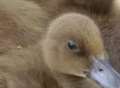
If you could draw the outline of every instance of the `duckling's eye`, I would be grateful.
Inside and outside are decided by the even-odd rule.
[[[71,51],[72,49],[72,52],[78,55],[85,55],[85,51],[81,48],[80,47],[74,40],[69,40],[67,44],[67,46]]]
[[[68,48],[72,50],[74,50],[78,48],[78,47],[75,41],[71,40],[69,40],[68,43]]]
[[[75,42],[76,41],[70,40],[68,42],[68,48],[72,50],[77,48],[77,46]]]

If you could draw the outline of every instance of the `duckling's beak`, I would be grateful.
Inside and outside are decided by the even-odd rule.
[[[104,59],[94,58],[92,62],[92,66],[90,72],[90,78],[92,78],[94,80],[104,88],[120,88],[120,74],[113,68],[108,59]]]

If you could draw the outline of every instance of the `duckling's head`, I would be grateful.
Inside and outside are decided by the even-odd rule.
[[[107,54],[104,48],[103,42],[101,36],[99,29],[95,23],[88,17],[80,14],[74,13],[67,13],[69,14],[65,14],[55,19],[49,26],[49,28],[45,38],[44,39],[42,44],[43,48],[43,53],[45,62],[49,69],[53,72],[63,74],[76,76],[80,78],[88,78],[88,74],[90,77],[90,78],[96,81],[106,88],[117,88],[114,82],[116,78],[116,72],[114,72],[112,66],[109,64]],[[111,77],[107,77],[108,74]],[[108,84],[112,82],[114,83],[112,84]],[[104,80],[104,84],[103,82]]]

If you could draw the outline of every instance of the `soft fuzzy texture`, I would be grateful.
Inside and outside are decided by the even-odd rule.
[[[94,0],[95,2],[96,3],[86,2],[88,0],[82,0],[84,2],[79,2],[80,0],[37,0],[37,4],[33,2],[34,0],[30,1],[26,0],[0,0],[0,28],[6,36],[5,37],[1,35],[1,40],[6,40],[1,42],[3,43],[2,47],[6,42],[7,40],[8,39],[13,40],[5,46],[7,46],[12,43],[13,44],[14,43],[17,48],[17,50],[15,50],[11,51],[0,57],[0,71],[1,69],[0,75],[1,73],[0,80],[1,84],[0,87],[5,88],[81,88],[91,88],[99,88],[97,84],[94,82],[88,79],[80,79],[83,81],[79,81],[78,77],[69,75],[58,74],[56,75],[52,74],[48,67],[44,64],[43,58],[43,54],[41,50],[41,46],[39,44],[35,45],[38,41],[38,39],[41,44],[41,38],[44,40],[42,37],[43,34],[43,37],[46,33],[48,25],[53,19],[64,13],[71,12],[76,12],[82,14],[88,15],[98,26],[101,29],[106,48],[107,48],[111,55],[110,56],[115,67],[120,68],[119,62],[120,54],[119,55],[120,34],[119,27],[120,29],[119,22],[120,22],[119,17],[119,1],[115,0],[115,2],[111,0],[107,0],[104,2],[105,0],[97,0],[101,3],[105,3],[104,4],[98,4],[98,2]],[[27,47],[32,45],[32,49],[22,49],[21,47]],[[0,52],[3,52],[3,50],[8,50],[8,48],[4,47]],[[102,8],[99,7],[103,5]],[[104,8],[103,12],[101,9],[103,9]],[[21,48],[17,47],[17,46],[21,46],[19,47]],[[98,6],[97,8],[95,7]],[[13,30],[11,31],[8,30]]]

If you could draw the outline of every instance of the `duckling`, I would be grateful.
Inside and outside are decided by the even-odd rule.
[[[40,39],[38,45],[37,43],[35,47],[30,47],[27,49],[13,50],[7,54],[5,55],[0,56],[0,79],[1,85],[4,88],[8,87],[9,88],[89,88],[119,88],[120,77],[117,71],[113,69],[108,57],[107,52],[105,49],[100,31],[98,27],[92,19],[87,16],[77,13],[67,13],[62,15],[61,15],[52,21],[49,25],[47,29],[47,33]]]
[[[62,88],[89,88],[87,87],[96,88],[100,87],[94,82],[97,82],[101,86],[105,88],[119,88],[119,75],[112,67],[109,62],[100,33],[99,28],[96,24],[102,24],[99,25],[104,36],[105,44],[113,53],[112,58],[117,57],[119,59],[119,42],[118,38],[119,33],[118,28],[119,30],[119,2],[118,0],[112,1],[114,0],[103,0],[99,0],[100,4],[96,1],[93,3],[89,2],[86,0],[75,0],[66,1],[62,0],[54,2],[55,1],[48,1],[46,6],[41,5],[39,6],[32,2],[24,0],[19,1],[17,0],[11,0],[10,2],[7,0],[0,0],[0,7],[1,19],[3,18],[5,23],[1,22],[1,29],[13,29],[17,30],[17,44],[24,46],[34,41],[32,40],[38,41],[38,36],[36,37],[37,31],[40,36],[40,43],[35,49],[23,50],[17,51],[15,50],[7,55],[0,56],[0,63],[1,74],[0,78],[1,86],[4,88],[8,87],[9,88]],[[67,12],[78,12],[80,14],[72,13],[58,17],[57,16]],[[115,44],[111,43],[111,39],[116,42]],[[50,24],[48,30],[46,30],[49,22]],[[113,30],[108,30],[111,25]],[[41,35],[45,35],[42,39]],[[116,63],[116,58],[113,61]],[[102,4],[104,7],[100,8]],[[53,18],[57,18],[54,21]],[[25,37],[28,35],[29,33],[29,37]],[[99,8],[94,8],[97,6]],[[53,21],[51,24],[51,19]],[[90,5],[90,10],[89,8]],[[117,56],[116,54],[117,51]]]

